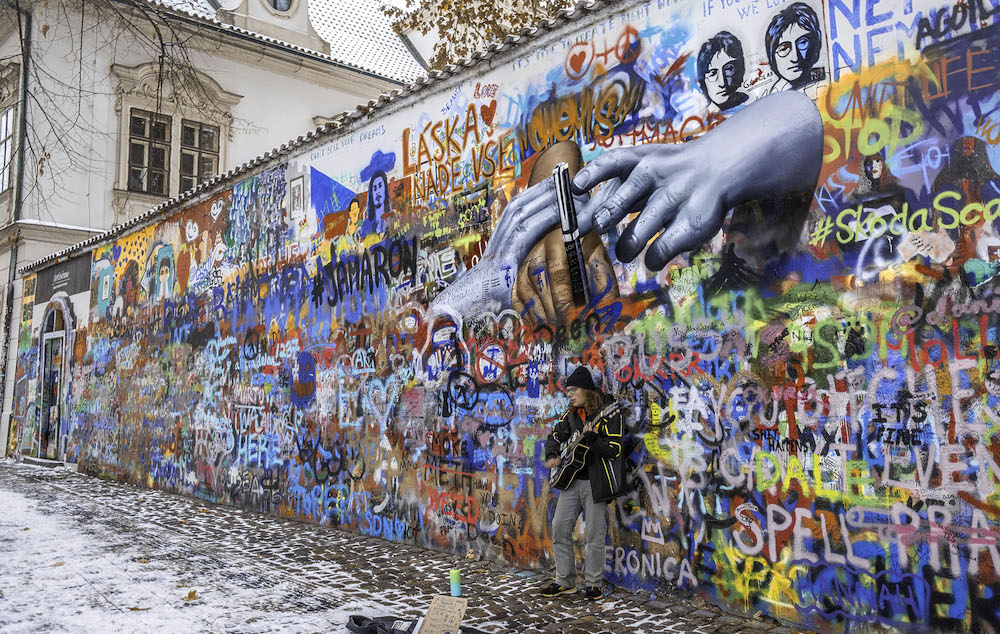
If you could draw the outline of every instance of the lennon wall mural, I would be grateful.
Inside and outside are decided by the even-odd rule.
[[[1000,56],[996,6],[985,2],[662,0],[601,8],[461,74],[386,106],[373,115],[93,249],[88,314],[77,316],[61,412],[67,456],[88,473],[431,548],[530,567],[551,565],[550,524],[557,492],[549,488],[540,453],[550,426],[567,405],[561,382],[581,364],[603,378],[603,390],[629,400],[634,489],[612,506],[605,578],[629,589],[681,586],[721,604],[829,631],[874,631],[890,625],[947,632],[1000,629],[1000,362],[996,282],[1000,259]],[[13,445],[30,454],[39,408],[39,315],[21,334]],[[551,172],[564,161],[572,172],[589,300],[574,301]]]

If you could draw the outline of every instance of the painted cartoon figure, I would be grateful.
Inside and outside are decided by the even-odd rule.
[[[727,110],[745,102],[749,96],[739,90],[744,79],[745,69],[745,61],[742,44],[737,38],[727,31],[721,31],[703,44],[697,56],[697,74],[702,91],[708,99],[722,110]]]
[[[361,237],[358,232],[362,231],[363,224],[360,201],[355,197],[350,203],[348,210],[348,217],[346,235],[356,238]]]
[[[168,261],[164,260],[161,260],[158,275],[158,291],[156,295],[157,300],[164,300],[169,297],[170,275],[170,269]]]
[[[787,90],[797,90],[820,79],[814,76],[812,71],[821,54],[822,40],[820,22],[814,10],[805,3],[796,2],[775,15],[766,31],[765,44],[770,66],[779,79],[770,87],[769,94]]]

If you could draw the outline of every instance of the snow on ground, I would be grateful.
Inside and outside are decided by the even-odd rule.
[[[146,559],[135,544],[120,541],[106,530],[89,534],[73,520],[43,512],[35,501],[11,491],[1,491],[0,502],[0,631],[7,633],[40,632],[347,632],[345,624],[350,614],[392,614],[391,610],[374,602],[341,605],[339,609],[304,614],[294,609],[283,610],[268,598],[296,592],[283,582],[263,590],[241,587],[217,572],[199,572],[200,578],[192,578],[190,573]]]

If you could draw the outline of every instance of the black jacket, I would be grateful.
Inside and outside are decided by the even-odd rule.
[[[625,483],[625,461],[628,457],[623,450],[625,423],[624,411],[619,408],[608,414],[598,417],[596,429],[585,434],[583,444],[589,447],[587,466],[593,495],[595,502],[606,502],[626,492]],[[573,432],[583,428],[585,423],[577,413],[576,408],[570,407],[555,425],[546,440],[545,449],[546,460],[550,457],[558,457],[561,444],[570,438]],[[615,403],[614,399],[605,395],[603,412]]]

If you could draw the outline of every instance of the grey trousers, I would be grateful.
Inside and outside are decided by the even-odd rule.
[[[590,586],[601,585],[604,577],[605,559],[605,544],[607,532],[607,503],[597,503],[593,501],[592,490],[589,480],[575,480],[567,489],[562,491],[558,498],[552,527],[553,539],[553,548],[556,564],[556,583],[565,587],[576,587],[576,562],[573,539],[573,533],[579,515],[583,510],[585,525],[585,559],[584,576],[586,585]]]

